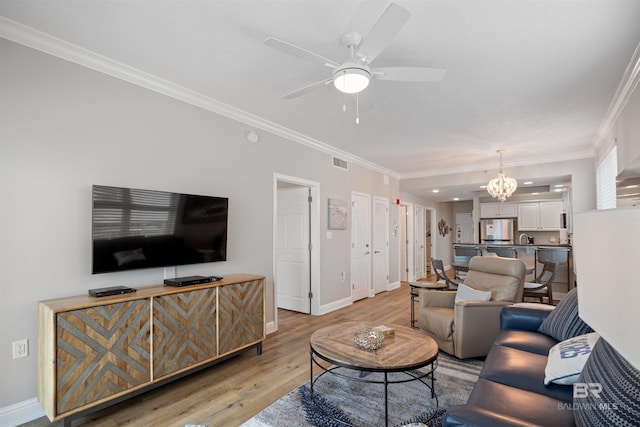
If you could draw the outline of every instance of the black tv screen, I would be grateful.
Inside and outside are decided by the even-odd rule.
[[[92,193],[92,274],[148,268],[226,261],[228,210],[228,198],[182,194],[158,191],[94,185]]]

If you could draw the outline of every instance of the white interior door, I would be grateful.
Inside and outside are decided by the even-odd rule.
[[[373,202],[373,278],[374,292],[379,293],[388,290],[388,270],[389,266],[388,249],[389,235],[388,237],[389,225],[389,204],[388,199],[378,197],[374,197]]]
[[[351,198],[351,242],[352,240],[351,261],[352,299],[355,301],[369,296],[371,287],[371,256],[370,233],[371,224],[370,215],[370,196],[366,194],[358,193],[353,192]]]
[[[425,247],[425,208],[419,205],[415,205],[414,212],[415,216],[414,225],[414,254],[415,258],[414,267],[414,274],[415,280],[417,280],[425,277],[426,258]]]
[[[276,269],[277,307],[310,314],[310,220],[309,189],[305,187],[295,187],[291,188],[279,189],[277,196],[277,228],[276,251]]]

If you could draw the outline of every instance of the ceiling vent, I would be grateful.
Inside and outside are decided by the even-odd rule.
[[[336,157],[333,157],[333,166],[346,170],[348,170],[348,162],[345,160],[340,159]]]

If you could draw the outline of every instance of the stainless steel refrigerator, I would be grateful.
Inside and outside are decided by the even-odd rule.
[[[515,218],[510,218],[508,219],[482,219],[480,225],[480,230],[481,244],[496,245],[513,245],[515,239],[514,235],[515,231]]]

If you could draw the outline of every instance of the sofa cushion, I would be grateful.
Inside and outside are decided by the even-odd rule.
[[[578,304],[577,287],[568,292],[558,305],[546,318],[542,323],[538,331],[555,338],[559,341],[563,341],[576,336],[586,334],[594,331],[579,317]]]
[[[461,405],[448,410],[445,414],[442,425],[445,427],[459,427],[480,426],[503,427],[539,427],[539,425],[523,421],[515,417],[502,414],[487,410],[479,406],[467,405]],[[408,425],[413,427],[413,424]]]
[[[457,289],[455,300],[456,303],[460,301],[486,301],[490,300],[491,296],[491,291],[483,291],[472,288],[463,284],[460,284]]]
[[[547,356],[551,348],[559,342],[555,339],[544,334],[534,332],[517,330],[505,330],[503,329],[494,342],[494,345],[509,347],[545,356]]]
[[[485,364],[480,374],[480,378],[536,393],[549,396],[555,399],[565,402],[572,402],[572,386],[552,384],[548,386],[544,385],[546,363],[548,358],[544,355],[536,354],[508,347],[494,346],[486,359]]]
[[[545,319],[555,307],[542,304],[534,304],[540,307],[533,308],[529,306],[522,306],[521,303],[515,303],[501,309],[500,322],[501,329],[513,329],[537,332],[540,326]]]
[[[547,364],[545,370],[545,385],[549,385],[552,382],[558,384],[572,384],[576,382],[599,337],[597,333],[593,332],[591,333],[578,336],[561,342],[552,347],[549,351]]]
[[[602,337],[596,344],[579,378],[578,383],[587,385],[575,390],[574,404],[576,424],[580,426],[637,426],[640,419],[640,371],[636,369],[611,346]]]
[[[479,407],[487,411],[520,421],[517,425],[542,425],[551,427],[556,426],[574,426],[573,412],[570,408],[558,410],[559,408],[570,407],[570,404],[542,394],[520,389],[481,378],[476,384],[470,396],[467,406],[471,405]],[[452,418],[456,418],[456,407],[447,410],[445,425],[450,425],[447,420],[450,414]],[[489,425],[494,426],[500,424],[477,424],[480,425]]]

